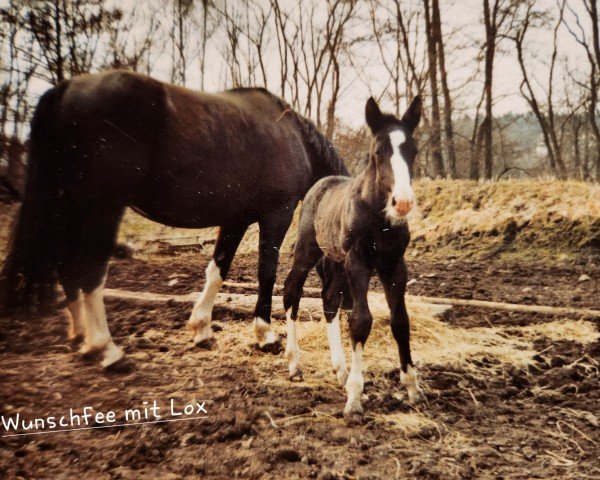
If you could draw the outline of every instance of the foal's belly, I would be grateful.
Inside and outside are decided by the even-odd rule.
[[[342,200],[343,195],[343,189],[331,189],[331,191],[326,193],[321,200],[317,208],[315,216],[315,230],[317,243],[325,256],[337,262],[344,262],[347,252],[343,248],[345,238],[344,215],[344,207],[346,203]]]

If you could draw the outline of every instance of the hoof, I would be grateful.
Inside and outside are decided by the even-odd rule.
[[[427,402],[426,398],[422,390],[418,389],[413,392],[409,392],[408,395],[408,403],[413,406],[422,405],[426,404]]]
[[[303,382],[304,380],[303,373],[301,369],[297,369],[295,373],[290,374],[289,378],[291,382]]]
[[[347,402],[344,409],[344,418],[350,418],[356,416],[362,417],[364,412],[359,399],[351,403]]]
[[[344,419],[347,425],[352,426],[359,425],[363,425],[365,422],[365,418],[363,414],[353,413],[349,414],[344,414]]]
[[[79,353],[85,361],[94,361],[99,359],[102,353],[103,349],[101,348],[93,348],[84,344],[79,350]]]
[[[196,347],[203,350],[213,350],[216,348],[217,344],[216,340],[213,336],[209,338],[203,339],[198,342],[194,342]]]
[[[112,363],[107,366],[104,366],[104,371],[111,373],[128,373],[134,370],[135,365],[134,361],[130,359],[123,355],[120,359]]]
[[[122,349],[118,347],[112,342],[107,345],[107,346],[104,352],[104,356],[103,360],[101,364],[103,368],[107,369],[124,358],[124,353]]]
[[[280,340],[276,340],[276,341],[271,343],[267,343],[263,345],[256,344],[256,348],[262,352],[277,355],[283,351],[283,346]]]
[[[202,329],[202,330],[194,332],[193,340],[194,344],[198,345],[203,342],[206,341],[211,340],[214,336],[212,328],[210,327],[206,328],[206,327]]]

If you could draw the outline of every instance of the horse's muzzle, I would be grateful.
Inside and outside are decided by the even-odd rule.
[[[413,207],[413,200],[409,200],[394,198],[392,198],[392,206],[398,214],[398,215],[403,216],[407,215]]]

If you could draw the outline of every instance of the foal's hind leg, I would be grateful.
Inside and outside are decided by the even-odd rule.
[[[259,348],[277,354],[281,349],[281,344],[278,336],[273,329],[271,323],[272,293],[274,287],[280,247],[291,222],[295,205],[295,203],[287,206],[277,212],[271,213],[259,221],[260,232],[259,249],[259,267],[258,271],[259,283],[258,299],[255,310],[254,329]]]
[[[407,389],[409,400],[412,404],[422,402],[424,397],[418,381],[417,371],[413,366],[410,349],[410,325],[405,303],[405,292],[407,280],[407,269],[404,261],[401,257],[396,265],[388,260],[382,261],[377,266],[378,273],[384,288],[391,315],[390,323],[393,335],[398,345],[401,366],[400,377],[401,382]]]
[[[332,367],[340,385],[344,385],[348,377],[345,357],[341,338],[339,321],[342,296],[347,285],[344,269],[344,266],[325,257],[317,264],[317,269],[323,285],[321,294],[323,303],[324,314],[327,322],[327,334],[331,356]]]
[[[212,259],[207,268],[205,285],[193,308],[188,324],[194,335],[193,340],[196,345],[209,345],[213,337],[211,326],[212,311],[215,299],[225,279],[236,251],[248,225],[226,225],[220,229]]]
[[[367,300],[367,295],[372,269],[360,251],[353,249],[347,254],[345,269],[353,300],[353,309],[349,318],[350,332],[353,350],[351,367],[346,384],[347,400],[344,410],[345,416],[351,416],[355,414],[362,414],[361,396],[364,388],[364,382],[362,370],[362,363],[363,351],[372,326],[372,319]]]
[[[300,367],[300,352],[296,330],[296,324],[298,315],[299,303],[302,297],[303,287],[309,272],[317,262],[322,255],[322,253],[316,242],[313,235],[303,231],[302,226],[299,230],[294,253],[294,263],[284,283],[284,308],[286,312],[287,328],[287,335],[285,356],[288,361],[289,373],[290,380],[302,379],[302,373]]]

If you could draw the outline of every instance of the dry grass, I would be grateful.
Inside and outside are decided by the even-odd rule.
[[[577,254],[581,248],[595,241],[600,241],[600,186],[573,181],[561,182],[550,180],[512,180],[489,183],[478,183],[461,180],[443,180],[431,181],[424,180],[416,182],[415,189],[419,207],[410,222],[414,241],[413,245],[419,252],[445,255],[459,251],[475,255],[485,255],[503,243],[507,232],[514,229],[518,232],[514,244],[514,253],[525,256],[557,258]]]
[[[513,256],[565,260],[576,256],[582,248],[594,241],[600,241],[600,186],[573,181],[561,182],[550,180],[512,180],[489,183],[479,183],[462,180],[424,180],[415,181],[414,185],[418,206],[409,217],[413,240],[410,254],[440,257],[453,257],[464,255],[479,257],[488,255],[504,243],[506,233],[514,228],[518,232],[511,248],[501,253],[505,256]],[[160,238],[198,237],[200,242],[214,239],[218,233],[216,228],[197,230],[178,229],[156,225],[128,210],[120,231],[119,239],[142,245],[145,240]],[[249,229],[240,246],[240,252],[255,252],[258,241],[258,228],[255,223]],[[297,229],[298,211],[282,247],[283,252],[292,252]]]

